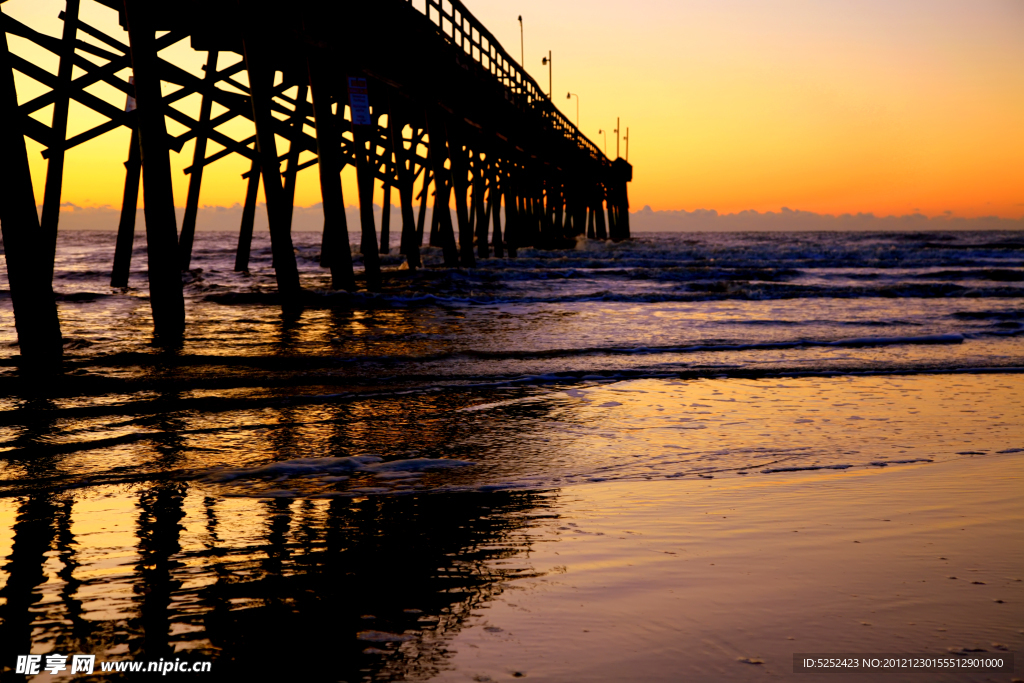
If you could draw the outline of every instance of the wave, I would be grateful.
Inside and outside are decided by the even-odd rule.
[[[936,334],[920,336],[865,337],[827,341],[805,340],[774,342],[757,342],[734,344],[704,344],[622,347],[595,347],[551,349],[528,351],[467,350],[434,355],[428,360],[445,360],[460,357],[468,357],[486,359],[519,359],[558,358],[589,355],[648,355],[672,353],[679,354],[713,352],[724,352],[832,347],[839,348],[857,348],[898,345],[939,344],[961,344],[966,340],[963,334]],[[387,361],[396,359],[422,361],[424,357],[383,357],[375,360]]]
[[[1024,242],[1012,241],[1007,240],[1005,241],[985,242],[965,245],[961,244],[943,243],[932,240],[921,245],[923,247],[931,249],[963,249],[986,250],[1024,250]]]
[[[45,454],[63,454],[194,435],[286,429],[304,425],[335,423],[332,416],[319,420],[257,422],[242,424],[228,420],[215,426],[167,431],[157,428],[148,416],[164,416],[171,412],[211,417],[219,414],[275,408],[346,404],[395,398],[506,389],[524,389],[560,386],[597,385],[644,379],[692,380],[710,378],[760,379],[822,377],[918,376],[956,374],[1024,374],[1024,366],[1007,364],[1003,366],[953,367],[932,363],[881,366],[877,363],[868,362],[841,368],[796,366],[788,367],[650,367],[565,371],[532,374],[409,374],[355,378],[302,374],[272,380],[264,373],[200,379],[193,376],[88,377],[80,367],[78,375],[61,387],[61,397],[106,396],[102,401],[84,401],[45,408],[34,404],[28,410],[0,410],[0,426],[24,425],[27,414],[33,422],[107,420],[107,426],[130,428],[130,433],[69,441],[42,442],[21,438],[0,442],[0,461],[33,460]],[[17,395],[22,392],[10,377],[0,377],[0,395]],[[361,421],[385,423],[393,418],[391,412],[361,416]],[[188,393],[197,390],[206,392],[231,391],[222,395],[195,396]],[[335,384],[338,390],[326,393],[309,389],[322,389]],[[248,388],[260,389],[255,394],[236,390]],[[85,427],[79,432],[92,434],[95,427]],[[165,365],[154,358],[151,365]],[[115,395],[123,400],[109,400]]]
[[[863,272],[844,269],[838,272],[813,273],[827,280],[841,280],[870,282],[887,280],[892,281],[904,280],[947,281],[957,282],[964,281],[1019,282],[1024,281],[1024,270],[1007,268],[973,268],[937,270],[926,270],[922,272],[909,272],[904,268],[895,268],[885,271],[874,270]]]
[[[878,336],[823,340],[806,339],[787,341],[706,344],[708,343],[632,346],[600,346],[510,350],[497,350],[468,348],[437,353],[309,357],[182,355],[171,358],[136,353],[111,355],[81,362],[109,366],[133,366],[143,364],[164,364],[182,367],[193,366],[244,366],[274,370],[300,370],[362,364],[428,363],[463,358],[494,360],[524,360],[609,355],[634,355],[681,354],[813,348],[857,348],[904,345],[953,345],[965,343],[965,335],[957,333],[913,336]]]
[[[54,292],[55,301],[69,303],[86,303],[101,299],[107,299],[118,295],[111,293],[89,292],[68,292],[64,293],[58,292]]]
[[[918,279],[937,280],[983,280],[1003,282],[1024,282],[1024,270],[1008,269],[968,269],[966,270],[946,270],[934,272],[919,273],[911,276]]]
[[[961,311],[951,314],[951,317],[960,320],[982,320],[1005,321],[1024,321],[1024,309],[1002,309],[998,310],[966,311]]]
[[[784,300],[807,298],[828,299],[911,298],[1024,298],[1024,288],[1008,287],[995,288],[973,287],[950,283],[902,283],[873,287],[828,286],[763,282],[708,281],[689,282],[672,288],[646,289],[626,288],[622,291],[596,287],[589,291],[560,293],[556,291],[540,294],[503,290],[490,286],[491,291],[483,291],[464,280],[462,286],[454,286],[442,293],[406,291],[377,293],[337,291],[305,288],[303,292],[304,303],[309,308],[354,307],[467,306],[517,304],[555,304],[597,302],[624,303],[659,303],[739,300],[747,301]],[[246,291],[202,292],[197,294],[203,301],[224,305],[279,305],[280,297],[276,291],[263,289]]]

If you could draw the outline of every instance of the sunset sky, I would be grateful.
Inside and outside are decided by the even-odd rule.
[[[832,214],[870,212],[880,216],[908,214],[1019,217],[1024,215],[1024,6],[1020,0],[858,0],[854,1],[742,0],[638,0],[634,2],[547,0],[471,0],[466,4],[516,59],[520,53],[519,13],[523,15],[527,69],[545,89],[549,75],[540,58],[553,50],[555,103],[574,120],[577,100],[565,98],[568,91],[579,94],[581,130],[602,147],[606,129],[608,153],[614,157],[616,116],[630,132],[629,159],[635,168],[629,196],[634,210],[649,204],[654,210],[778,211],[782,207]],[[120,205],[129,131],[123,129],[73,150],[68,157],[63,200],[81,206]],[[244,160],[224,159],[208,169],[201,204],[228,206],[244,200]],[[59,34],[60,0],[13,0],[3,5],[3,11],[47,33]],[[191,162],[192,144],[173,157],[176,204],[184,205],[188,177],[179,171]],[[320,201],[315,167],[301,173],[296,203],[305,207]],[[117,14],[88,2],[87,21],[110,29]],[[29,143],[39,203],[44,167],[37,144]],[[97,123],[74,105],[71,134]],[[344,172],[347,203],[356,202],[353,172]],[[23,101],[38,91],[30,82],[18,79]],[[184,41],[174,54],[201,63]],[[14,39],[11,48],[28,57],[24,42]],[[108,98],[122,106],[124,97],[111,90]],[[57,63],[40,58],[40,63],[55,72]],[[227,54],[221,65],[238,58]]]

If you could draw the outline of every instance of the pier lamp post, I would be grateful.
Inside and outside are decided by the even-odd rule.
[[[600,129],[597,134],[603,134],[604,138],[604,152],[607,157],[607,131]]]
[[[579,129],[579,98],[578,94],[576,94],[569,92],[567,95],[567,99],[570,99],[575,96],[577,100],[576,105],[577,105],[576,110],[577,108],[576,115],[576,125]]]
[[[548,95],[550,101],[552,98],[552,56],[550,49],[548,57],[542,58],[542,65],[549,65],[549,90]]]
[[[625,143],[626,156],[625,158],[628,163],[629,149],[629,127],[627,127],[625,135],[623,139]]]
[[[523,22],[523,18],[519,14],[518,19],[520,25],[521,33],[521,65],[525,67],[525,58],[524,43]]]
[[[621,118],[617,117],[617,125],[613,132],[616,134],[616,158],[620,158],[620,119]]]

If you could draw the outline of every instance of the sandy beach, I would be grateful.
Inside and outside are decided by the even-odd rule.
[[[452,642],[454,668],[439,678],[448,681],[505,681],[520,673],[539,681],[705,681],[800,680],[1011,681],[1016,675],[936,672],[793,674],[793,653],[949,653],[980,649],[996,655],[1021,651],[1024,596],[1024,461],[1018,454],[854,472],[802,473],[779,479],[660,482],[644,485],[642,495],[630,484],[593,484],[563,493],[559,519],[538,532],[529,561],[546,575],[514,582]]]

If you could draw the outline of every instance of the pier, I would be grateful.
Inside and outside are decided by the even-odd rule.
[[[411,270],[419,267],[423,240],[443,250],[445,268],[474,267],[477,258],[514,256],[521,247],[556,248],[573,244],[576,236],[617,240],[629,238],[627,183],[633,178],[629,162],[609,159],[559,111],[541,88],[459,0],[299,1],[284,5],[223,0],[148,2],[141,0],[67,0],[60,37],[46,35],[2,12],[0,156],[6,161],[7,180],[0,196],[0,218],[22,360],[28,365],[52,365],[61,358],[62,345],[52,280],[66,150],[123,126],[132,130],[110,285],[127,286],[139,190],[143,193],[150,296],[155,334],[160,339],[180,337],[186,325],[181,273],[189,268],[204,168],[231,154],[250,160],[235,269],[247,269],[259,183],[263,183],[277,284],[286,317],[302,313],[302,291],[290,233],[297,172],[318,163],[324,216],[320,266],[330,269],[334,289],[356,290],[349,231],[356,229],[365,271],[360,285],[371,292],[381,288],[380,254],[388,249],[391,198],[396,194],[401,213],[401,250]],[[183,224],[177,226],[169,155],[195,139]],[[47,166],[40,218],[29,170],[25,136],[43,145]],[[81,4],[94,1],[117,12],[122,33],[110,36],[82,19]],[[58,57],[56,75],[10,50],[8,36],[19,36]],[[340,171],[349,164],[356,168],[360,225],[347,226]],[[184,41],[206,57],[202,75],[192,73],[160,52]],[[103,117],[103,123],[69,137],[68,109],[73,100]],[[19,104],[15,70],[45,86],[45,93]],[[100,82],[124,94],[126,105],[109,102],[87,90]],[[240,118],[251,123],[251,136],[232,136],[217,128]],[[196,93],[202,98],[197,119],[180,111],[174,104]],[[375,224],[372,200],[378,182],[385,198],[380,227]],[[53,105],[50,126],[31,115]],[[424,225],[428,201],[434,206],[432,226]],[[300,163],[303,151],[314,156]]]

